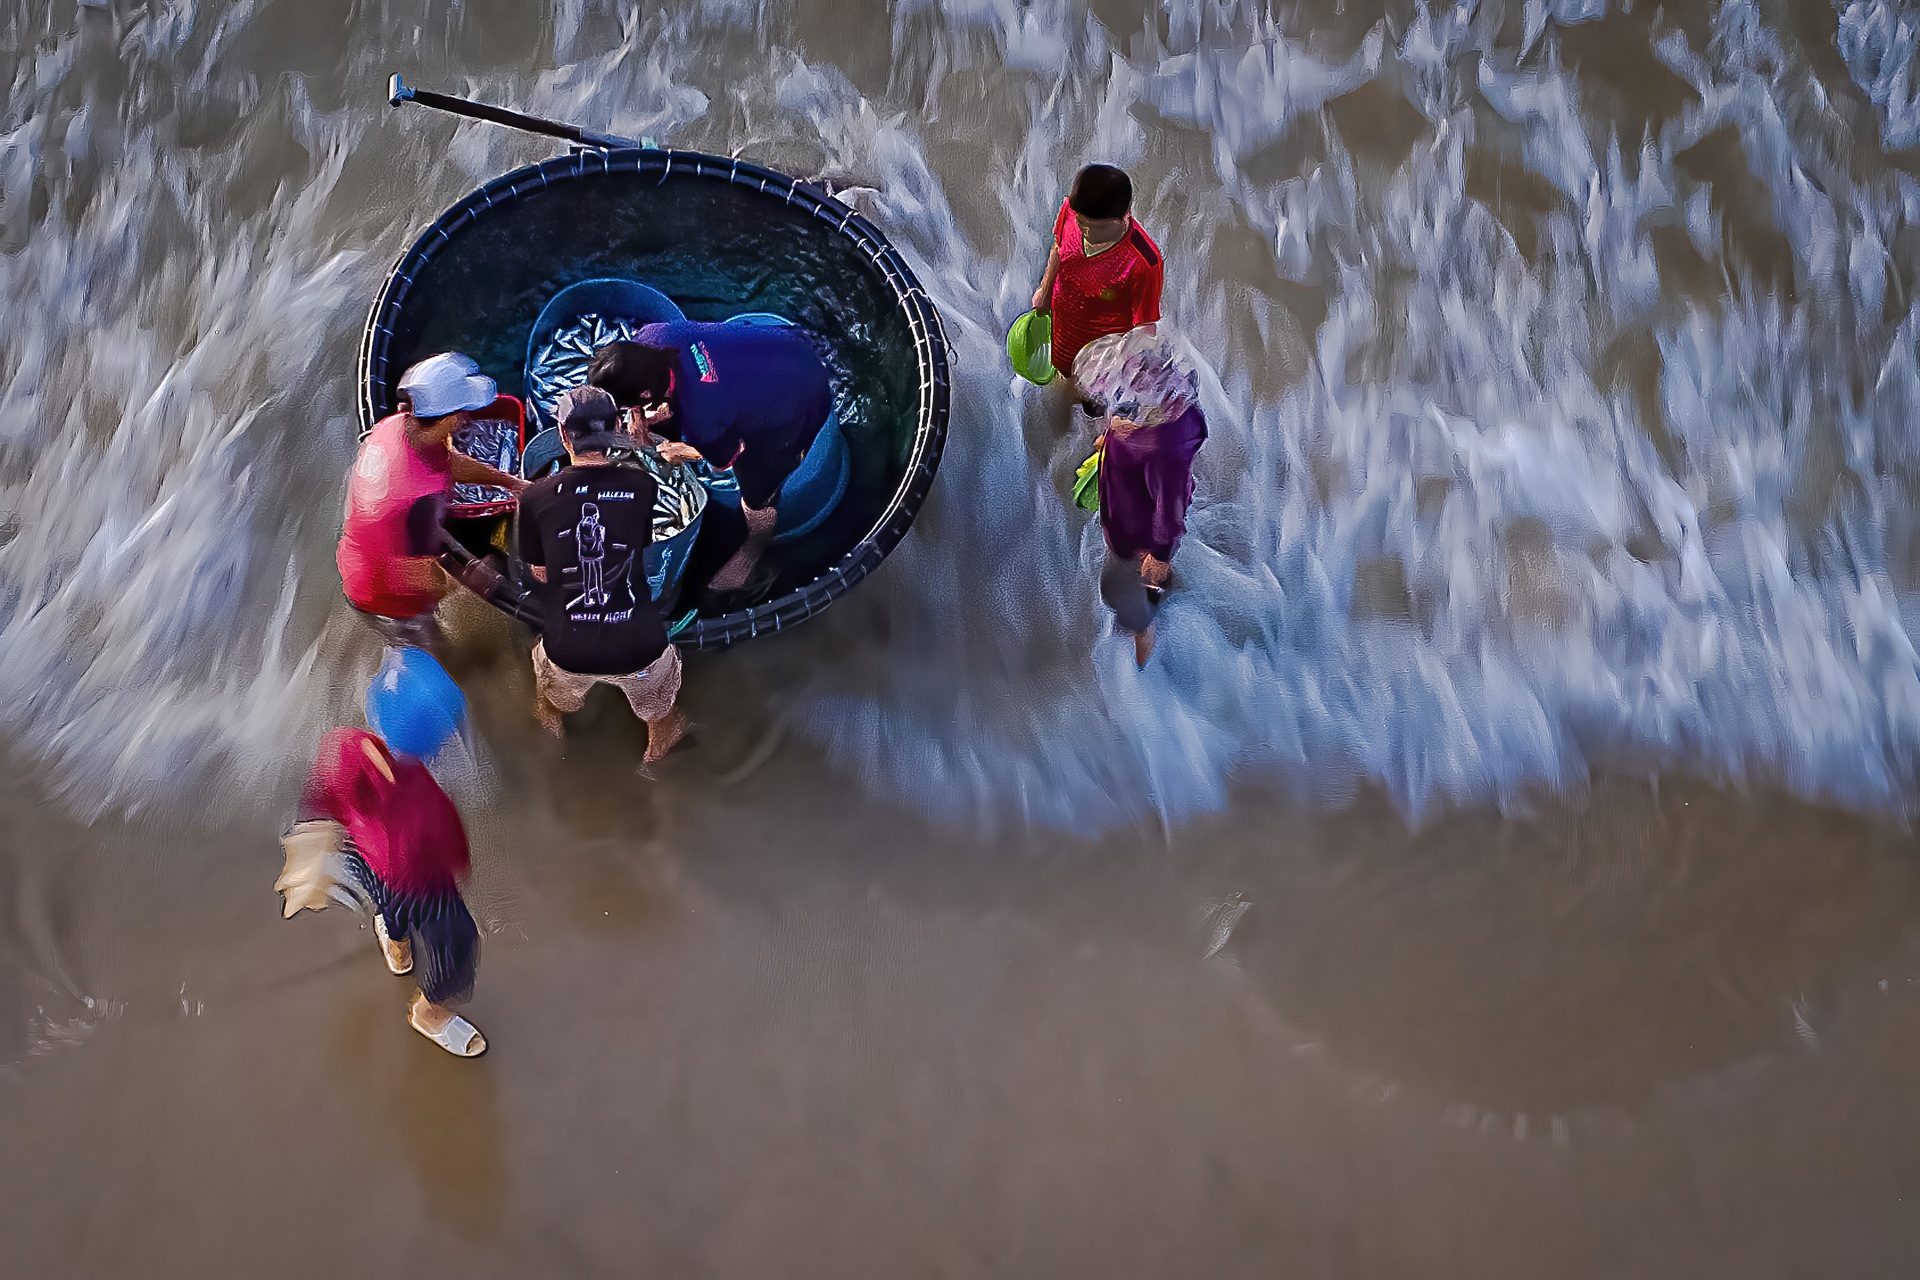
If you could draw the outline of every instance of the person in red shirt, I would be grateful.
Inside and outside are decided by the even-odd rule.
[[[381,738],[366,730],[339,728],[324,736],[301,806],[301,822],[330,821],[343,830],[344,862],[375,911],[375,928],[391,973],[414,973],[419,987],[409,1006],[409,1022],[416,1030],[458,1056],[473,1057],[485,1051],[486,1040],[468,1021],[446,1006],[471,993],[477,969],[480,935],[459,891],[470,867],[469,845],[456,808],[421,760],[395,752]]]
[[[345,520],[336,558],[348,602],[390,643],[434,643],[439,639],[434,610],[453,585],[438,563],[442,524],[456,482],[492,485],[518,493],[527,483],[451,448],[452,435],[471,421],[471,413],[494,403],[496,387],[467,356],[443,352],[410,368],[400,381],[403,409],[378,423],[363,442],[349,479]]]
[[[1162,252],[1131,214],[1133,195],[1131,180],[1123,170],[1097,163],[1080,170],[1056,218],[1053,247],[1043,278],[1032,299],[1032,310],[1053,315],[1052,366],[1071,378],[1076,356],[1087,343],[1106,335],[1119,334],[1159,319],[1163,278]]]

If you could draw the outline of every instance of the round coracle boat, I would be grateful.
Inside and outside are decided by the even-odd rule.
[[[464,351],[498,382],[502,395],[455,439],[464,452],[531,480],[565,462],[550,415],[560,392],[583,381],[591,351],[650,322],[675,319],[798,326],[820,351],[833,383],[834,410],[780,493],[779,524],[753,582],[741,591],[705,597],[698,609],[678,610],[679,578],[708,503],[739,501],[730,473],[636,454],[661,483],[646,571],[678,645],[712,649],[791,626],[825,608],[872,571],[904,536],[931,484],[942,451],[949,410],[947,345],[937,312],[898,253],[871,224],[818,189],[748,162],[683,150],[585,149],[511,172],[473,192],[437,218],[392,269],[370,313],[360,357],[362,433],[396,408],[396,383],[408,366],[437,351]],[[459,486],[442,563],[491,603],[537,629],[540,603],[512,552],[513,503],[505,491]]]

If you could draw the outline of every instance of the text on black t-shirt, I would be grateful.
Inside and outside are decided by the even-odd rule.
[[[644,567],[644,550],[651,540],[657,484],[650,474],[635,465],[572,465],[523,491],[519,502],[518,539],[521,558],[529,565],[546,567],[547,581],[542,588],[544,646],[549,659],[561,669],[581,674],[622,675],[642,671],[664,652],[668,642],[663,621],[652,598]]]

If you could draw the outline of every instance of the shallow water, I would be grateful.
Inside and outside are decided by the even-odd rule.
[[[1908,814],[1920,790],[1916,457],[1920,23],[1894,3],[1316,5],[915,3],[510,4],[505,0],[0,1],[0,723],[15,763],[0,881],[0,1236],[30,1274],[564,1274],[1891,1275],[1913,1254],[1920,959]],[[479,850],[474,898],[489,944],[473,1014],[495,1045],[479,1065],[443,1060],[403,1026],[396,987],[348,917],[276,919],[272,838],[320,731],[350,718],[376,648],[339,605],[330,554],[354,431],[353,344],[382,271],[440,206],[546,145],[382,102],[390,70],[417,83],[826,178],[890,234],[938,301],[955,347],[955,425],[932,501],[884,570],[800,632],[688,665],[702,741],[651,787],[631,782],[636,732],[597,701],[563,757],[531,733],[523,640],[478,607],[458,619],[482,759],[460,787]],[[1012,385],[998,339],[1031,292],[1065,175],[1093,157],[1127,164],[1170,263],[1166,310],[1203,356],[1211,436],[1156,660],[1140,672],[1096,605],[1098,532],[1060,498],[1087,447],[1053,398]]]

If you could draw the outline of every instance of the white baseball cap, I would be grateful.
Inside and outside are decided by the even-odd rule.
[[[436,418],[453,412],[477,410],[490,406],[496,398],[497,386],[494,380],[480,373],[478,364],[464,354],[449,352],[435,355],[410,367],[400,380],[399,387],[411,400],[413,413],[420,418]]]

